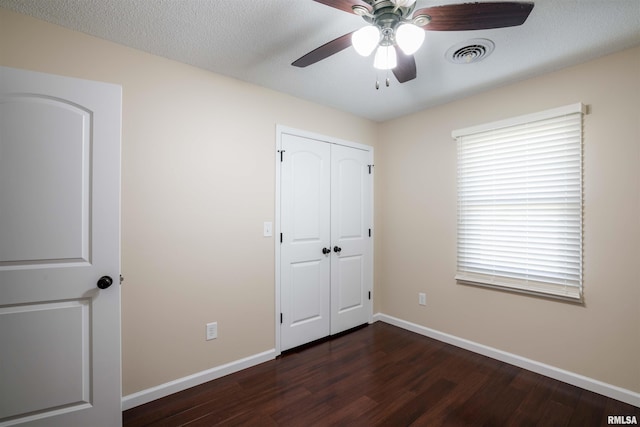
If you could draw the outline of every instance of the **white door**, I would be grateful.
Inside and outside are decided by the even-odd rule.
[[[121,90],[118,86],[0,67],[0,426],[121,426],[120,303],[120,224],[119,219]]]
[[[370,294],[372,285],[372,241],[370,231],[372,224],[372,176],[370,172],[372,153],[366,149],[331,143],[322,139],[284,132],[281,135],[280,191],[280,229],[282,233],[280,247],[280,350],[286,350],[366,323],[370,320],[371,308]]]
[[[281,351],[330,335],[330,227],[330,144],[293,135],[283,134],[281,147],[283,160],[281,168],[281,230],[282,234],[281,257]]]
[[[331,276],[331,334],[335,334],[368,322],[371,309],[370,288],[372,281],[371,246],[371,210],[372,200],[371,153],[365,150],[338,145],[332,145],[331,200],[331,241],[332,249]]]

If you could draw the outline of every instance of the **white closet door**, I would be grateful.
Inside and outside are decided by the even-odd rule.
[[[329,335],[330,331],[330,254],[323,254],[323,249],[329,249],[330,240],[330,144],[294,135],[283,134],[281,148],[284,152],[281,167],[281,230],[282,234],[280,291],[281,301],[281,350],[286,350]]]
[[[369,296],[372,284],[371,244],[372,240],[369,233],[372,222],[371,218],[372,192],[372,175],[368,172],[371,164],[371,153],[365,150],[338,145],[332,145],[331,201],[331,243],[332,247],[331,278],[331,334],[335,334],[368,322],[371,302]]]
[[[119,86],[0,67],[0,425],[43,426],[121,426],[120,311],[120,140],[121,90]]]

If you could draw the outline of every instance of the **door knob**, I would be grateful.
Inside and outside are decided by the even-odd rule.
[[[331,249],[329,248],[323,248],[322,251],[323,255],[324,253],[325,255],[330,253],[331,251]]]
[[[333,252],[340,253],[342,249],[340,247],[336,246],[334,246],[333,250],[335,251]]]
[[[97,287],[101,289],[106,289],[112,285],[113,281],[111,277],[109,276],[102,276],[97,282]]]

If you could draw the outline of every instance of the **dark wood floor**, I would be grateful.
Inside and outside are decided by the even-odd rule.
[[[124,427],[151,426],[323,426],[327,425],[368,426],[606,426],[610,415],[635,416],[640,423],[640,408],[635,407],[537,374],[382,323],[378,322],[348,334],[301,349],[289,352],[277,359],[123,412]]]

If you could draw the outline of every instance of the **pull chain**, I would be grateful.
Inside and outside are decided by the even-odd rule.
[[[390,87],[390,81],[388,69],[387,71],[385,81],[385,83],[386,87]],[[379,90],[380,86],[379,77],[377,73],[376,74],[376,79],[375,86],[376,90]]]

